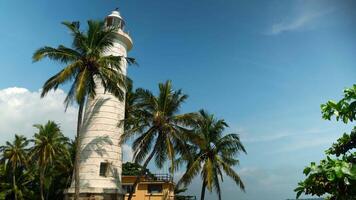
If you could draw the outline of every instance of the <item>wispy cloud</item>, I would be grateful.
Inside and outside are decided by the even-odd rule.
[[[295,139],[295,141],[289,143],[280,148],[270,152],[270,153],[274,154],[275,153],[283,153],[297,151],[301,150],[305,151],[311,148],[322,146],[330,146],[332,143],[337,138],[329,137],[321,137],[317,138],[309,137],[302,137]]]
[[[333,8],[328,10],[324,10],[320,11],[321,10],[315,11],[303,11],[299,13],[294,17],[289,19],[286,19],[281,22],[280,22],[273,24],[268,32],[269,35],[277,35],[285,32],[298,31],[305,30],[308,26],[308,28],[312,28],[311,25],[324,16],[333,12]]]

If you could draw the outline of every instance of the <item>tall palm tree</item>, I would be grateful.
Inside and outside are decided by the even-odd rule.
[[[122,142],[125,142],[128,138],[136,137],[133,142],[134,162],[141,163],[144,161],[141,172],[134,182],[133,188],[136,187],[146,168],[149,163],[153,158],[157,167],[162,168],[164,163],[169,159],[171,162],[171,166],[173,167],[175,156],[179,151],[183,145],[184,141],[183,140],[184,132],[190,131],[186,127],[193,118],[194,114],[192,113],[180,114],[179,110],[181,106],[187,98],[187,95],[184,95],[181,90],[174,91],[170,80],[166,82],[159,84],[159,93],[156,97],[149,90],[139,89],[136,90],[137,99],[136,100],[134,120],[135,121],[129,129],[125,131],[122,137]],[[133,192],[130,192],[128,199],[131,200]]]
[[[138,100],[138,96],[137,94],[133,89],[133,83],[130,79],[127,83],[127,85],[125,97],[125,119],[119,122],[119,126],[123,125],[125,131],[129,131],[132,130],[135,125],[134,124],[139,122],[140,121],[136,119],[140,119],[139,115],[140,113],[140,109],[138,109],[139,104],[138,106],[137,102]]]
[[[202,180],[201,200],[204,200],[206,187],[211,193],[213,188],[216,190],[219,200],[221,200],[221,193],[220,180],[223,181],[223,171],[228,176],[232,178],[235,183],[244,191],[244,185],[239,175],[234,171],[233,167],[239,164],[239,160],[234,157],[240,152],[247,153],[237,134],[229,134],[223,135],[225,128],[229,126],[227,124],[223,119],[218,120],[212,115],[203,110],[201,110],[195,124],[194,130],[194,134],[190,136],[192,145],[196,148],[190,148],[190,152],[192,156],[185,156],[191,158],[187,163],[187,170],[178,183],[178,185],[187,185],[200,173]]]
[[[29,141],[23,136],[22,136],[15,134],[15,138],[13,142],[11,143],[6,141],[6,145],[0,147],[0,150],[2,153],[1,163],[4,163],[6,172],[9,169],[13,170],[12,171],[12,186],[11,190],[13,191],[15,200],[22,196],[22,193],[18,188],[16,177],[16,170],[20,168],[21,167],[27,166],[28,160],[28,151],[27,147],[29,143]]]
[[[114,56],[112,55],[104,56],[103,53],[113,46],[118,36],[114,27],[106,27],[104,22],[100,21],[89,21],[88,22],[88,28],[87,32],[80,31],[80,26],[79,22],[62,22],[69,30],[73,36],[72,48],[67,47],[60,45],[56,48],[46,46],[39,49],[33,54],[33,61],[36,62],[41,60],[46,57],[61,64],[66,65],[62,70],[47,80],[43,87],[41,97],[43,97],[52,89],[56,90],[61,85],[65,83],[71,82],[71,87],[65,100],[66,108],[74,101],[79,105],[77,125],[77,137],[79,138],[80,129],[82,120],[84,104],[87,98],[94,98],[96,85],[101,84],[104,86],[105,90],[113,94],[120,100],[124,100],[124,90],[126,86],[126,77],[122,72],[121,67],[123,58],[130,64],[136,63],[134,59],[121,56]],[[75,199],[79,199],[79,170],[80,140],[77,140],[77,148],[75,160],[75,174],[74,178],[75,182]]]
[[[44,125],[37,124],[33,126],[39,130],[34,136],[34,145],[31,151],[31,158],[34,158],[36,161],[38,166],[40,177],[40,191],[41,199],[44,200],[44,185],[46,172],[47,168],[53,164],[57,157],[63,157],[68,156],[69,158],[68,152],[65,146],[68,142],[68,140],[61,132],[60,128],[54,121],[49,121]]]

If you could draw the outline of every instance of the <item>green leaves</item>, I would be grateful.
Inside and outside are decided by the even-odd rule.
[[[349,88],[344,90],[344,98],[339,101],[340,102],[329,101],[325,104],[322,104],[321,107],[322,113],[322,117],[325,119],[330,120],[332,116],[336,116],[336,120],[341,120],[345,123],[351,122],[355,120],[356,120],[356,84]]]
[[[126,88],[127,78],[125,74],[121,71],[122,66],[125,62],[130,65],[136,63],[135,59],[121,56],[104,55],[109,49],[113,47],[114,43],[117,38],[117,34],[114,29],[106,28],[104,22],[88,20],[88,30],[85,32],[80,31],[80,22],[62,22],[70,31],[73,38],[72,43],[72,49],[61,45],[56,48],[46,46],[39,49],[34,53],[33,58],[34,62],[47,58],[65,65],[61,71],[47,80],[43,86],[42,98],[51,90],[55,90],[60,86],[67,82],[72,81],[72,86],[65,101],[66,107],[73,102],[80,104],[85,101],[86,98],[95,96],[95,89],[97,85],[95,84],[94,77],[101,82],[105,90],[111,93],[121,100],[124,99],[124,89]]]
[[[42,180],[44,184],[43,188],[47,191],[47,199],[52,199],[56,200],[63,199],[63,190],[68,187],[68,184],[72,174],[72,159],[69,152],[70,146],[68,142],[68,138],[64,137],[60,131],[59,126],[53,122],[49,122],[44,125],[35,125],[38,131],[31,140],[29,140],[22,136],[16,135],[12,142],[6,142],[6,145],[0,147],[1,156],[0,163],[0,199],[40,199],[39,194],[40,189],[39,178],[41,171],[46,171],[45,176]]]
[[[298,187],[294,190],[297,194],[297,198],[299,198],[301,194],[322,196],[328,194],[330,199],[341,200],[346,200],[355,199],[356,193],[356,152],[353,151],[356,149],[356,127],[354,127],[350,134],[344,133],[326,152],[326,159],[321,160],[319,164],[312,162],[309,166],[305,168],[303,172],[306,176],[305,180],[298,183]],[[332,116],[336,116],[336,120],[341,120],[345,123],[352,122],[355,120],[356,106],[356,85],[352,85],[354,87],[344,90],[344,98],[339,101],[340,102],[329,101],[325,104],[321,105],[322,113],[324,119],[330,120]]]
[[[348,134],[344,133],[342,137],[338,139],[336,143],[333,143],[332,147],[330,147],[327,151],[326,149],[326,153],[330,155],[334,155],[338,156],[348,154],[346,153],[354,148],[356,148],[356,127],[354,127],[350,134]]]
[[[122,175],[129,176],[138,176],[141,171],[143,168],[142,166],[136,163],[126,162],[127,163],[123,163],[122,168]],[[144,169],[146,175],[150,177],[154,177],[154,175],[148,170],[150,169]]]
[[[314,163],[304,169],[304,173],[307,177],[304,181],[300,182],[295,190],[298,198],[302,193],[309,195],[316,195],[320,196],[326,193],[334,195],[332,196],[346,195],[351,196],[356,194],[355,183],[356,185],[356,165],[341,159],[335,159],[328,157],[326,159],[321,161],[319,165],[317,165]]]
[[[247,153],[238,136],[237,134],[228,134],[224,135],[224,131],[228,124],[222,119],[217,119],[206,111],[200,110],[194,118],[195,120],[192,126],[192,132],[189,136],[188,141],[191,149],[181,156],[186,163],[186,171],[177,185],[178,187],[182,185],[186,186],[200,173],[203,183],[204,192],[206,187],[210,192],[214,189],[217,193],[220,200],[221,198],[220,181],[223,182],[223,177],[222,172],[232,179],[239,188],[244,191],[245,187],[239,175],[234,171],[233,167],[239,164],[238,158],[236,160],[236,155],[241,152]]]
[[[152,94],[150,91],[138,88],[135,92],[129,91],[126,97],[127,113],[125,121],[125,132],[122,136],[123,141],[133,137],[135,138],[133,143],[134,157],[134,161],[140,163],[152,149],[155,151],[155,164],[161,168],[168,159],[171,163],[171,170],[174,171],[174,160],[176,155],[182,150],[180,144],[185,143],[182,140],[184,133],[189,131],[187,124],[193,121],[191,113],[183,114],[179,114],[180,108],[187,97],[181,90],[174,90],[171,81],[167,81],[164,83],[159,83],[159,93],[156,95]]]

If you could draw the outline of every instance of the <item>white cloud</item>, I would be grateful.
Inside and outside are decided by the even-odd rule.
[[[300,150],[305,151],[308,149],[316,147],[322,147],[322,146],[326,148],[332,144],[332,142],[336,140],[336,138],[330,136],[328,137],[316,137],[312,136],[312,137],[303,135],[305,136],[293,137],[288,143],[277,149],[278,150],[271,151],[268,153],[284,153],[288,152],[299,151]]]
[[[289,136],[293,134],[292,133],[286,132],[282,132],[280,133],[274,133],[263,135],[254,136],[251,134],[245,134],[241,135],[241,140],[244,142],[250,143],[261,142],[270,142],[278,140]]]
[[[28,138],[32,137],[36,130],[33,126],[35,124],[41,124],[45,123],[49,120],[52,120],[60,124],[62,131],[67,137],[74,138],[76,131],[77,111],[77,107],[73,106],[69,106],[66,112],[63,102],[67,94],[62,90],[59,89],[54,92],[49,92],[44,98],[40,98],[41,90],[35,91],[30,91],[26,88],[10,87],[12,88],[0,89],[0,146],[4,144],[7,141],[12,141],[14,137],[14,134],[20,134],[24,135]],[[127,144],[122,145],[123,161],[131,161],[133,154],[131,147]]]
[[[36,130],[33,128],[33,124],[41,124],[45,123],[49,120],[52,120],[60,124],[62,130],[65,135],[71,138],[75,136],[76,124],[77,108],[73,106],[68,107],[66,113],[63,102],[66,96],[64,91],[59,89],[55,92],[51,92],[44,98],[40,98],[40,90],[36,91],[30,91],[25,88],[12,87],[0,90],[0,144],[1,146],[6,141],[12,140],[15,134],[20,134],[24,135],[28,138],[31,138]]]

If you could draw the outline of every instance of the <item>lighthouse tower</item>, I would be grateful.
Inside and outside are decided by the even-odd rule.
[[[80,185],[80,200],[121,200],[123,197],[121,186],[122,156],[122,151],[119,140],[121,135],[124,131],[122,126],[119,126],[119,122],[124,118],[124,113],[125,103],[119,100],[111,94],[105,91],[100,81],[97,81],[96,96],[94,99],[88,99],[86,105],[79,139],[81,140],[79,169]],[[106,17],[105,21],[106,27],[113,27],[117,28],[117,39],[112,47],[108,51],[103,54],[107,55],[122,56],[127,56],[127,52],[132,48],[132,40],[125,30],[125,23],[118,10],[116,10]],[[75,184],[73,180],[71,186],[66,192],[66,199],[73,199],[75,191]],[[126,75],[127,62],[122,59],[122,73]]]

